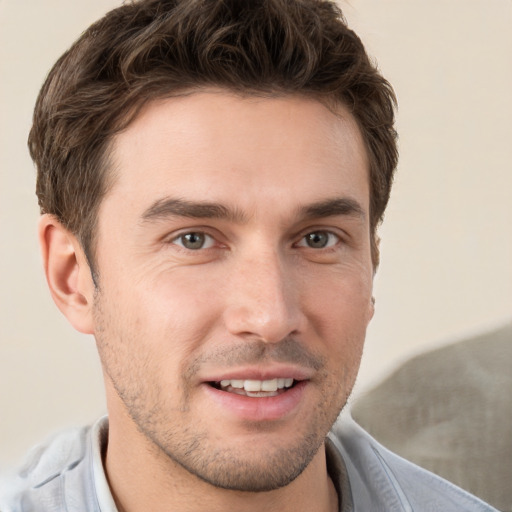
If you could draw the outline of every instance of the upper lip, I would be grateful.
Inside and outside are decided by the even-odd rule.
[[[312,377],[314,370],[307,368],[294,366],[294,365],[279,364],[270,366],[253,366],[239,367],[215,371],[200,380],[204,382],[219,382],[223,380],[270,380],[278,378],[291,378],[298,381],[307,380]]]

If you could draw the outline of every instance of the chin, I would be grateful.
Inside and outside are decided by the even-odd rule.
[[[208,457],[202,456],[199,460],[197,456],[185,462],[173,459],[191,474],[215,487],[240,492],[269,492],[287,486],[292,482],[304,471],[323,444],[323,439],[302,443],[300,447],[281,449],[265,454],[261,450],[259,454],[243,457],[239,450],[224,449],[215,453],[210,453]]]

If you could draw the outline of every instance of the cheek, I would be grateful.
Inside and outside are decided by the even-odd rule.
[[[348,267],[319,272],[312,278],[304,282],[303,300],[310,317],[318,328],[326,330],[325,334],[328,338],[345,333],[347,337],[352,337],[351,334],[364,333],[373,313],[372,296],[372,273],[362,266]]]
[[[314,330],[315,338],[329,356],[331,372],[335,375],[341,376],[344,382],[344,388],[351,386],[356,376],[360,363],[362,355],[367,326],[371,318],[373,309],[371,300],[372,290],[372,271],[366,272],[360,267],[358,272],[341,270],[326,276],[317,276],[316,286],[310,286],[306,294],[308,298],[307,305],[310,327]]]
[[[215,300],[216,294],[216,284],[210,279],[200,278],[193,272],[161,273],[156,279],[141,279],[130,293],[128,309],[124,312],[124,316],[132,319],[141,341],[149,351],[157,352],[168,363],[186,359],[198,349],[211,334],[219,316],[219,301]]]

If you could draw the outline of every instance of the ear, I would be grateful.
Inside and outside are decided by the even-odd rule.
[[[89,265],[80,244],[75,236],[70,232],[52,215],[45,214],[41,218],[39,224],[39,240],[47,282],[53,299],[59,309],[66,317],[75,329],[86,334],[94,334],[93,310],[95,286],[92,277]]]
[[[367,323],[368,325],[373,318],[375,313],[375,297],[372,295],[370,302],[368,314],[368,321]]]
[[[373,275],[375,276],[377,272],[380,261],[380,247],[381,239],[377,234],[375,230],[371,236],[371,255],[373,266]]]

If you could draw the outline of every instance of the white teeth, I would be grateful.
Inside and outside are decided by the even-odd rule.
[[[252,392],[256,392],[261,391],[261,388],[262,382],[257,380],[245,380],[243,388],[247,391]]]
[[[226,388],[230,387],[238,389],[243,389],[247,392],[258,392],[262,391],[267,392],[274,392],[279,389],[288,388],[293,385],[293,378],[274,378],[276,379],[262,380],[241,380],[237,379],[220,381],[221,388]]]
[[[266,380],[261,382],[261,390],[263,391],[267,391],[271,392],[273,391],[277,391],[278,387],[278,383],[276,378],[271,380]]]

